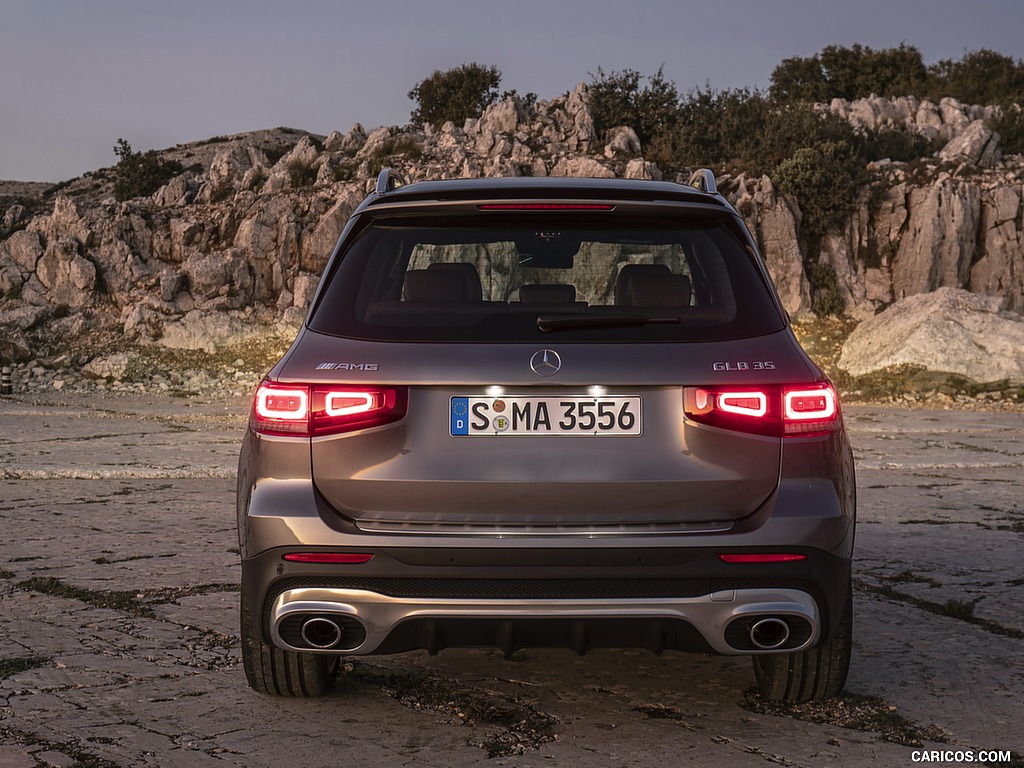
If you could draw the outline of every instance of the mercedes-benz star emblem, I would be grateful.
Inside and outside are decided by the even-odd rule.
[[[559,371],[561,366],[561,360],[557,352],[551,349],[544,349],[535,353],[532,357],[530,363],[532,370],[537,374],[541,376],[548,377],[553,375]]]

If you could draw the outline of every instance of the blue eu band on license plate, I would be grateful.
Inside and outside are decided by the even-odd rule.
[[[450,398],[450,435],[457,436],[638,436],[642,433],[641,397],[636,396],[582,397],[467,396]]]

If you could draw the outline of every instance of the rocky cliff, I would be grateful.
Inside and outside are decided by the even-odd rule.
[[[352,209],[367,195],[382,164],[394,166],[410,180],[464,176],[553,175],[661,179],[664,171],[644,159],[644,150],[631,127],[619,128],[599,142],[588,106],[587,86],[582,85],[562,97],[527,105],[514,98],[490,106],[480,119],[414,131],[390,126],[367,132],[360,125],[323,137],[285,129],[217,138],[166,151],[187,169],[151,196],[119,203],[111,196],[112,169],[102,169],[51,191],[37,210],[6,197],[0,239],[0,358],[30,357],[32,344],[57,337],[68,341],[97,330],[170,347],[208,350],[266,333],[269,324],[286,334],[301,320],[321,270]],[[835,291],[850,316],[863,320],[899,298],[952,286],[999,298],[1005,308],[1024,313],[1024,249],[1021,241],[1024,158],[999,156],[998,139],[982,122],[992,111],[947,100],[937,103],[873,98],[824,106],[858,125],[896,127],[947,142],[939,155],[909,164],[875,163],[875,181],[862,191],[858,212],[820,243],[820,252],[808,253],[800,235],[801,211],[793,197],[781,193],[768,177],[723,176],[719,184],[744,217],[761,246],[788,310],[796,316],[810,311],[813,290]],[[834,285],[811,284],[814,265],[831,267]]]

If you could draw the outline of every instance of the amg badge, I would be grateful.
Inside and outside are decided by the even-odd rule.
[[[361,363],[339,362],[322,362],[316,365],[316,370],[338,370],[361,371],[379,371],[379,363]]]

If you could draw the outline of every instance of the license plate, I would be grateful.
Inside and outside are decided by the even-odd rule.
[[[622,397],[540,397],[508,396],[504,397],[467,396],[450,398],[450,435],[455,436],[639,436],[642,431],[641,398],[636,396]]]

